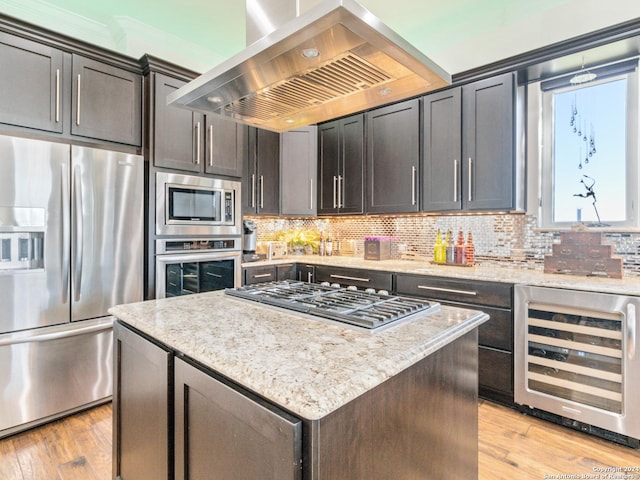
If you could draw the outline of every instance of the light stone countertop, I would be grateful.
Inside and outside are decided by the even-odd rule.
[[[439,310],[419,313],[373,332],[342,325],[305,315],[230,297],[220,291],[116,306],[108,310],[112,315],[177,351],[195,360],[300,417],[309,420],[319,419],[414,364],[488,320],[488,315],[478,311],[442,306]]]
[[[392,260],[374,261],[356,257],[340,256],[293,255],[283,259],[243,263],[242,267],[247,267],[271,264],[283,264],[295,262],[312,264],[386,271],[391,272],[440,276],[459,279],[479,280],[528,285],[580,290],[607,293],[640,296],[640,277],[627,276],[620,279],[616,279],[558,274],[546,274],[541,271],[518,268],[483,266],[464,267],[441,265],[437,265],[430,262],[407,260]]]

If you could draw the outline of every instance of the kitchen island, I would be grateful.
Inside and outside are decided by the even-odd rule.
[[[164,464],[169,479],[175,466],[176,479],[199,478],[196,472],[208,473],[207,478],[315,479],[477,478],[477,328],[489,318],[480,311],[449,307],[414,315],[379,331],[368,331],[233,298],[219,291],[205,294],[144,302],[114,307],[109,311],[120,320],[116,326],[116,359],[114,401],[114,475],[129,478],[124,471],[149,472],[135,436],[139,434],[150,443],[157,443],[147,449],[152,465]],[[231,404],[256,405],[269,420],[252,424],[252,409],[233,412],[221,423],[210,423],[212,409],[227,410]],[[210,402],[207,393],[221,390],[228,403]],[[216,457],[214,446],[224,448],[237,441],[238,449]],[[266,431],[272,415],[284,420],[273,432]],[[202,384],[194,384],[196,377],[218,384],[213,390]],[[164,478],[156,472],[136,474],[133,478]],[[235,429],[229,418],[251,425]],[[222,423],[230,437],[220,442]]]

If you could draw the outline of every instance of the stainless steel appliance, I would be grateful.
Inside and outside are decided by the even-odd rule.
[[[243,220],[243,253],[247,254],[251,254],[255,253],[256,249],[257,237],[257,226],[255,222],[251,220]]]
[[[451,83],[451,76],[417,49],[395,33],[373,14],[353,0],[247,0],[247,48],[168,96],[170,104],[228,117],[264,129],[282,132],[389,103],[444,87]]]
[[[225,294],[320,317],[370,329],[375,329],[399,320],[415,313],[439,309],[439,304],[423,300],[372,292],[372,293],[345,288],[339,288],[297,281],[285,280],[251,285],[234,289],[225,290]]]
[[[242,235],[241,214],[241,182],[209,177],[203,177],[163,172],[156,172],[156,235],[218,236]]]
[[[181,238],[156,240],[156,298],[163,298],[233,288],[241,284],[241,266],[242,258],[240,237],[231,237],[227,238],[217,238],[193,239]]]
[[[627,296],[551,288],[516,285],[515,290],[515,375],[514,382],[516,403],[531,408],[532,412],[570,426],[637,447],[640,436],[640,411],[637,406],[640,393],[640,353],[637,348],[636,339],[640,298]]]
[[[256,252],[260,254],[265,256],[263,257],[269,260],[285,258],[288,254],[288,250],[287,243],[283,241],[265,241],[263,242],[258,242],[256,248]]]
[[[0,404],[0,436],[4,436],[87,406],[108,400],[112,392],[112,317],[108,316],[107,309],[116,304],[142,300],[143,282],[143,159],[139,156],[63,144],[0,135],[0,159],[2,171],[0,178],[0,356]]]

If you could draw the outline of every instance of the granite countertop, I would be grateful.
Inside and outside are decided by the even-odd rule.
[[[321,418],[424,358],[488,320],[488,316],[479,311],[443,306],[438,310],[415,314],[383,329],[371,332],[227,296],[221,291],[142,302],[113,307],[108,311],[117,318],[302,418],[312,420]]]
[[[430,262],[409,260],[384,260],[380,261],[366,260],[362,258],[345,256],[331,256],[303,255],[301,256],[290,256],[284,259],[244,263],[242,267],[248,267],[269,264],[280,264],[296,262],[312,264],[386,271],[400,273],[420,274],[461,279],[479,280],[528,285],[580,290],[607,293],[640,296],[640,277],[625,277],[621,279],[616,279],[558,274],[546,274],[541,271],[518,268],[487,266],[460,267],[456,266],[437,265]]]

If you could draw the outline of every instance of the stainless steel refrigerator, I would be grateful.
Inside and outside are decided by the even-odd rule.
[[[109,399],[112,393],[112,318],[106,310],[113,305],[143,300],[143,160],[140,156],[72,145],[0,135],[0,406],[0,437],[5,436]]]

